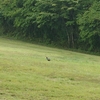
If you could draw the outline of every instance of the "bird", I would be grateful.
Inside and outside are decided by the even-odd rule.
[[[46,57],[47,61],[51,61],[50,58]]]

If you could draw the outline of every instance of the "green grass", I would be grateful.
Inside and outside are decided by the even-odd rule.
[[[100,100],[100,57],[98,56],[90,55],[79,53],[53,48],[32,44],[26,43],[24,42],[0,38],[0,100]],[[45,56],[51,57],[51,61],[49,63],[45,58]]]

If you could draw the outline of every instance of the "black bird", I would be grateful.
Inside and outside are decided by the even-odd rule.
[[[47,61],[51,61],[50,58],[46,57]]]

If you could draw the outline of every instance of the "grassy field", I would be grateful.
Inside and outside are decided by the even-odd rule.
[[[53,48],[32,44],[27,43],[19,41],[1,38],[0,39],[0,100],[100,100],[100,57],[98,56],[90,55],[79,53]],[[51,61],[46,61],[45,56],[51,57]]]

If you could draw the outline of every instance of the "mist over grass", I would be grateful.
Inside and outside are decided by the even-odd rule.
[[[24,42],[18,41],[2,38],[0,38],[0,100],[100,100],[100,57],[98,56],[79,53],[69,51],[65,50],[47,47],[28,43]],[[47,56],[52,60],[48,62],[45,57]]]

